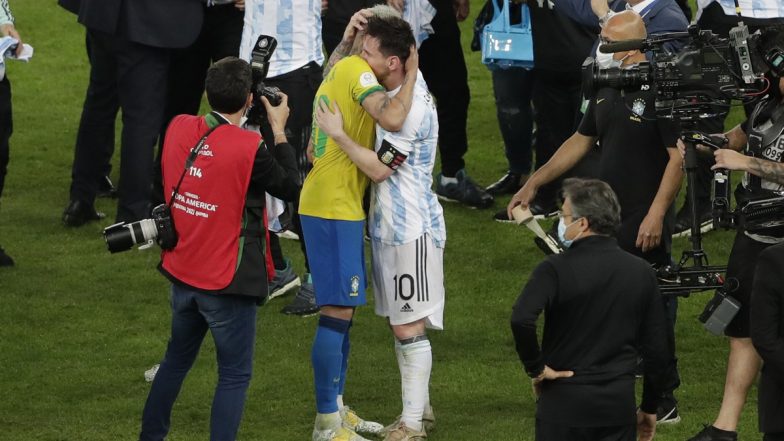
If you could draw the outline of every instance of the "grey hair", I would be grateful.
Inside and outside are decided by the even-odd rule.
[[[608,184],[598,179],[569,178],[564,180],[562,189],[564,199],[569,198],[572,209],[572,219],[584,218],[588,220],[590,230],[595,233],[605,235],[611,235],[615,234],[620,224],[620,205],[616,195]]]
[[[391,17],[398,18],[402,19],[402,14],[396,9],[392,7],[385,4],[380,4],[369,8],[369,9],[373,16],[379,17],[381,19],[387,19]]]

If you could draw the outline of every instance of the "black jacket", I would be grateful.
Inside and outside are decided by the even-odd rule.
[[[196,39],[202,27],[204,5],[201,0],[63,0],[60,5],[71,11],[74,3],[79,3],[78,21],[90,29],[119,37],[129,41],[149,46],[163,48],[182,48],[190,46]]]
[[[751,303],[751,337],[754,345],[764,362],[759,385],[758,400],[759,428],[762,433],[784,433],[784,271],[784,243],[767,248],[760,253],[755,272]]]
[[[646,412],[655,413],[660,396],[679,383],[674,371],[674,351],[671,325],[665,314],[654,271],[647,262],[620,249],[615,239],[607,236],[594,235],[578,240],[562,254],[550,256],[536,267],[514,307],[511,321],[517,352],[529,375],[533,377],[539,374],[545,365],[558,371],[574,371],[574,377],[544,383],[537,407],[537,418],[552,423],[560,423],[575,427],[590,427],[635,424],[634,374],[639,348],[645,361],[645,378],[641,408]],[[543,310],[545,314],[544,330],[541,351],[536,336],[536,321]]]

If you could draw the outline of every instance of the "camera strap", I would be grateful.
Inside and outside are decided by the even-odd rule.
[[[183,171],[176,186],[175,187],[168,205],[166,206],[170,209],[173,202],[176,198],[176,195],[179,194],[179,189],[184,178],[189,169],[190,169],[198,156],[199,153],[205,144],[207,138],[213,131],[223,124],[219,124],[214,127],[210,128],[191,150],[186,159]]]

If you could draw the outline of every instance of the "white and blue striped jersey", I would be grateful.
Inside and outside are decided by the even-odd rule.
[[[321,32],[321,0],[246,0],[243,33],[240,48],[240,58],[249,61],[251,52],[256,41],[260,35],[268,35],[276,38],[278,44],[269,63],[269,70],[267,76],[271,78],[291,72],[304,66],[313,61],[322,66],[324,61]]]
[[[439,248],[443,248],[446,240],[446,233],[443,210],[431,188],[432,184],[432,173],[435,162],[439,128],[435,102],[430,94],[421,72],[418,72],[414,92],[412,107],[401,130],[397,132],[389,132],[376,125],[376,149],[377,153],[385,140],[406,158],[386,180],[372,187],[372,201],[369,218],[369,234],[372,239],[388,245],[401,245],[415,240],[427,233]],[[400,88],[388,92],[389,96],[394,96]]]
[[[784,17],[784,3],[780,0],[737,0],[741,9],[741,16],[746,17],[759,19]],[[735,11],[735,0],[698,0],[698,13],[696,18],[699,18],[701,11],[715,1],[721,5],[726,15],[737,15]]]

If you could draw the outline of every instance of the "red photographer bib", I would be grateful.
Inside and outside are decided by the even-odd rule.
[[[250,228],[264,231],[262,225],[250,226],[243,225],[244,206],[254,161],[261,139],[260,135],[229,124],[219,125],[207,138],[191,168],[187,171],[174,201],[170,201],[173,190],[182,174],[186,159],[191,150],[210,128],[203,117],[180,115],[172,120],[166,134],[162,158],[162,165],[164,188],[167,203],[171,202],[171,212],[179,239],[175,249],[162,252],[162,264],[164,269],[179,280],[193,287],[206,290],[220,290],[229,285],[234,277],[240,252],[240,233],[242,228]]]

